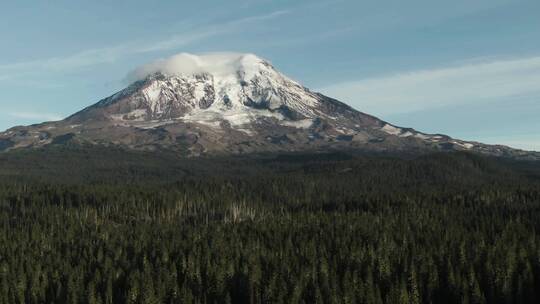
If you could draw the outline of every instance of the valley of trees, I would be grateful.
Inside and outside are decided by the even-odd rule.
[[[408,159],[391,156],[365,156],[341,154],[284,156],[253,159],[176,159],[168,155],[134,154],[108,150],[87,152],[57,150],[0,154],[0,303],[406,303],[540,303],[540,209],[540,176],[537,163],[510,162],[466,154],[436,154]]]

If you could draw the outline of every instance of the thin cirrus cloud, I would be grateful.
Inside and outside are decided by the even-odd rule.
[[[413,112],[456,105],[476,103],[487,103],[504,99],[511,101],[512,97],[535,96],[540,97],[540,56],[508,60],[502,60],[480,63],[472,63],[460,66],[416,71],[391,75],[384,77],[371,78],[334,84],[320,89],[321,92],[344,101],[363,111],[378,115],[389,115]]]
[[[540,140],[538,136],[525,134],[520,134],[516,135],[510,136],[505,136],[487,137],[483,138],[482,141],[489,144],[502,144],[507,145],[511,147],[532,151],[536,151],[540,152]]]
[[[239,29],[242,25],[260,22],[277,18],[290,13],[288,10],[280,10],[263,15],[259,15],[247,17],[227,22],[218,26],[213,26],[189,33],[173,36],[165,40],[155,43],[150,46],[142,46],[132,51],[135,53],[144,53],[158,51],[168,50],[194,42]]]
[[[35,121],[57,121],[63,119],[61,115],[50,113],[25,112],[12,112],[7,115],[13,118],[21,119]]]
[[[174,35],[158,41],[146,42],[127,43],[114,46],[87,50],[67,56],[2,65],[0,65],[0,81],[27,74],[36,72],[67,71],[105,63],[110,63],[115,61],[124,56],[168,50],[188,45],[214,36],[231,32],[243,30],[243,26],[247,24],[252,24],[278,18],[291,12],[287,10],[280,10],[261,15],[250,16],[234,20],[219,24],[211,24],[195,30],[187,31],[178,35]]]

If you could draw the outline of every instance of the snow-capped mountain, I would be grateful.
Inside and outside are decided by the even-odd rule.
[[[502,156],[533,157],[531,153],[502,146],[493,146],[453,139],[447,136],[426,134],[407,128],[400,128],[358,111],[341,102],[311,91],[277,71],[269,62],[251,54],[221,53],[202,55],[181,54],[140,67],[129,75],[133,83],[125,89],[61,121],[25,127],[16,127],[0,134],[0,151],[28,147],[36,147],[54,144],[90,144],[119,145],[136,149],[169,149],[188,156],[207,154],[227,154],[287,151],[312,151],[346,149],[374,151],[392,151],[423,152],[439,150],[467,150]]]
[[[163,67],[143,67],[133,73],[139,79],[129,87],[85,110],[75,116],[96,115],[119,122],[125,122],[131,125],[136,122],[144,122],[153,121],[159,124],[171,122],[175,120],[212,123],[225,120],[236,127],[255,121],[260,117],[273,117],[280,121],[293,114],[299,117],[312,119],[321,116],[329,116],[319,109],[320,97],[278,72],[267,62],[251,54],[226,54],[199,56],[180,54],[163,63]],[[184,68],[175,71],[167,70],[166,67],[177,65],[181,66],[190,65],[186,63],[191,61],[202,68],[186,72]]]

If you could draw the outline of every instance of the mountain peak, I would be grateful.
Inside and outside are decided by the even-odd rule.
[[[261,117],[273,117],[279,120],[316,118],[321,115],[328,116],[319,107],[321,97],[279,72],[267,61],[252,54],[228,53],[216,53],[201,55],[182,53],[166,59],[162,59],[142,66],[131,73],[130,78],[135,82],[127,88],[74,115],[71,119],[83,121],[90,117],[100,120],[110,120],[125,124],[137,124],[141,121],[153,121],[168,122],[172,120],[204,120],[211,118],[213,124],[219,120],[228,122],[233,125],[255,120]],[[238,121],[237,117],[244,117]]]
[[[493,146],[463,141],[442,135],[422,133],[412,129],[396,127],[370,115],[358,111],[337,100],[313,92],[279,72],[267,61],[253,54],[231,53],[212,53],[200,55],[181,53],[166,59],[158,60],[135,69],[128,77],[133,82],[130,86],[63,120],[27,127],[14,128],[0,134],[0,151],[28,147],[36,147],[69,142],[95,144],[116,145],[137,149],[170,149],[186,155],[251,153],[285,151],[315,151],[348,149],[365,151],[416,152],[467,150],[492,155],[528,158],[540,156],[502,146]]]

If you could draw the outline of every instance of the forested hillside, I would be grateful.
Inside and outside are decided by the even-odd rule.
[[[76,150],[56,149],[0,154],[0,303],[538,303],[540,299],[540,177],[537,164],[487,158],[468,154],[437,154],[411,158],[388,156],[337,154],[263,156],[250,158],[178,159],[174,155],[123,151],[110,149]]]

